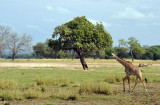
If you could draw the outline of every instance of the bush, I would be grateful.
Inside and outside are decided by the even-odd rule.
[[[41,91],[39,91],[31,89],[27,89],[24,94],[24,97],[27,99],[32,99],[41,98],[42,96],[41,95]]]
[[[112,83],[121,82],[122,80],[122,76],[118,75],[113,75],[106,77],[107,78],[103,81],[105,82]]]
[[[18,100],[23,99],[23,93],[21,91],[17,90],[0,90],[0,98],[3,100],[14,100],[14,99]]]
[[[73,89],[59,88],[58,89],[54,89],[52,92],[52,93],[51,97],[56,98],[58,98],[66,100],[78,100],[80,98],[78,92],[77,91]]]
[[[30,85],[23,88],[25,89],[22,90],[31,89],[32,89],[36,91],[40,91],[45,92],[47,90],[46,86],[42,85],[37,85],[37,83],[34,83]]]
[[[0,80],[0,89],[15,89],[19,86],[18,85],[15,81],[10,80],[12,81],[4,80]]]
[[[89,93],[104,94],[109,95],[113,93],[113,92],[109,84],[104,82],[98,83],[86,82],[88,83],[82,83],[80,86],[80,90],[79,91],[80,95],[82,93]]]
[[[57,85],[57,82],[54,80],[50,78],[39,78],[35,80],[35,81],[37,85],[44,85],[48,86],[53,85]]]
[[[55,78],[55,80],[51,78],[39,78],[35,80],[36,84],[39,85],[53,86],[59,86],[63,87],[68,86],[73,83],[74,83],[74,81],[70,79],[66,78],[62,79],[58,79],[56,80]]]

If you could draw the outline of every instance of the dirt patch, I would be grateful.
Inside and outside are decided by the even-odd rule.
[[[24,63],[14,63],[8,62],[10,63],[0,63],[0,67],[8,67],[23,68],[34,68],[38,67],[36,68],[43,67],[57,67],[66,68],[70,68],[70,70],[78,70],[82,69],[82,67],[81,63],[45,63],[47,62],[43,63],[38,63],[40,62],[32,63],[28,63],[30,62]],[[87,63],[89,68],[93,67],[97,67],[95,68],[100,67],[121,67],[123,66],[119,63]],[[160,66],[160,64],[154,64],[151,66],[156,67]],[[93,69],[88,69],[91,70],[95,70]],[[139,64],[135,64],[133,65],[137,65]]]
[[[83,66],[79,63],[0,63],[0,67],[69,67],[67,66],[72,67],[79,67]],[[88,66],[92,67],[107,66],[122,66],[118,63],[88,63]]]

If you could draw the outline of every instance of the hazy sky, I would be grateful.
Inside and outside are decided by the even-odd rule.
[[[20,36],[24,33],[28,33],[28,34],[32,35],[33,41],[33,46],[38,42],[45,42],[47,38],[51,38],[55,27],[71,20],[75,17],[80,16],[84,16],[92,22],[94,23],[99,22],[103,22],[105,28],[112,36],[114,42],[113,45],[116,46],[118,45],[118,40],[123,38],[127,40],[128,38],[132,36],[139,40],[142,45],[160,45],[160,0],[0,0],[0,25],[7,25],[11,27],[13,31],[18,33]]]

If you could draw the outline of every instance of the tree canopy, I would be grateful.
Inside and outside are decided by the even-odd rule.
[[[112,46],[112,42],[113,43],[111,35],[105,30],[103,24],[97,22],[96,25],[95,25],[87,19],[85,18],[87,17],[83,16],[81,17],[77,17],[70,21],[55,28],[55,29],[52,35],[53,39],[50,39],[48,45],[54,49],[55,50],[61,50],[59,49],[68,50],[74,50],[79,55],[83,68],[84,69],[88,68],[88,67],[84,59],[85,55],[89,52],[93,52],[94,51]]]

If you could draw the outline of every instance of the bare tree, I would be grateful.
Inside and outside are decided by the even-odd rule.
[[[17,33],[12,33],[8,36],[7,41],[7,45],[9,50],[11,50],[12,54],[12,60],[14,60],[16,55],[16,54],[21,53],[27,51],[28,51],[28,52],[32,50],[32,45],[31,47],[32,44],[31,43],[32,39],[30,35],[25,34],[24,33],[22,37],[18,37]]]
[[[7,47],[6,41],[5,41],[10,32],[10,30],[11,28],[7,26],[0,26],[0,58],[2,54],[2,52],[7,48],[6,45]]]

